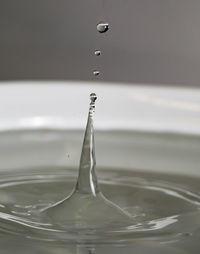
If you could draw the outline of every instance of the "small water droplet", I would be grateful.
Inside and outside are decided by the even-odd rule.
[[[94,117],[93,116],[95,109],[95,102],[97,98],[96,94],[95,93],[91,93],[90,96],[90,102],[89,115],[90,117]]]
[[[93,71],[94,76],[97,76],[101,73],[97,70]]]
[[[93,104],[96,100],[97,98],[97,97],[95,93],[91,93],[90,95],[90,99]]]
[[[99,33],[103,33],[107,32],[109,28],[109,24],[106,22],[101,21],[101,23],[100,21],[97,25],[97,29]]]
[[[100,56],[101,55],[101,51],[99,50],[95,50],[95,53],[94,51],[95,56]]]

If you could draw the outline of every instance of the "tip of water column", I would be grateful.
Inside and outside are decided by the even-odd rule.
[[[95,93],[91,93],[90,96],[91,103],[95,103],[95,102],[97,98],[96,94]]]
[[[95,93],[91,93],[90,96],[90,104],[89,115],[92,116],[93,116],[93,115],[95,108],[95,102],[97,98],[96,94]]]

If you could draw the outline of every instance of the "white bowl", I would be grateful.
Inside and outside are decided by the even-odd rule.
[[[6,170],[30,166],[78,166],[83,134],[87,118],[89,99],[89,94],[95,91],[98,97],[95,120],[97,161],[98,167],[112,167],[120,169],[124,168],[194,175],[200,175],[200,91],[198,89],[128,85],[118,84],[104,84],[77,82],[1,82],[0,89],[0,170]]]

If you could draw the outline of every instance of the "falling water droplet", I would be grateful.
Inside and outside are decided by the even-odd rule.
[[[100,56],[101,55],[101,51],[99,50],[95,50],[95,53],[94,51],[95,56]]]
[[[96,70],[93,71],[94,76],[98,76],[100,73],[100,71]]]
[[[100,21],[97,25],[97,29],[99,33],[103,33],[107,32],[109,28],[109,24],[106,22],[101,21],[101,23]]]

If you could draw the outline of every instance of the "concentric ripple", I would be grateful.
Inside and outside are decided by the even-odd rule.
[[[94,243],[131,242],[137,239],[149,239],[160,240],[161,238],[169,241],[172,239],[178,239],[187,235],[192,237],[193,233],[200,229],[200,188],[199,179],[194,179],[186,177],[164,175],[145,173],[139,173],[135,171],[116,170],[100,170],[101,188],[106,197],[120,207],[131,219],[129,224],[117,223],[113,225],[101,228],[90,228],[86,229],[78,226],[74,228],[69,226],[65,227],[56,223],[52,218],[43,216],[43,210],[59,201],[72,191],[76,177],[76,170],[72,170],[60,168],[54,169],[49,168],[41,170],[34,169],[25,171],[17,172],[11,175],[3,174],[0,183],[0,232],[18,235],[31,239],[43,241],[68,243],[85,241]]]

